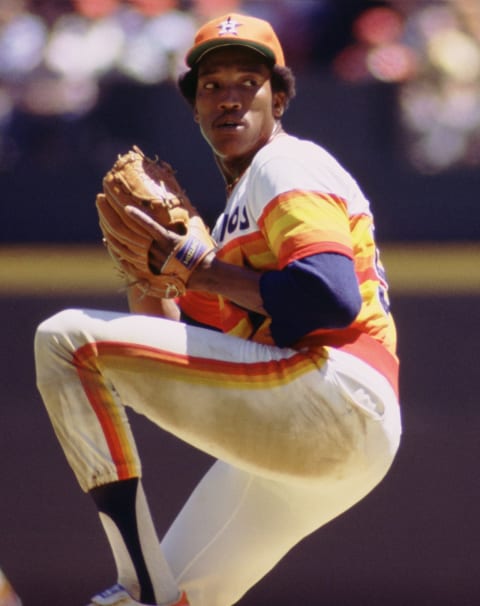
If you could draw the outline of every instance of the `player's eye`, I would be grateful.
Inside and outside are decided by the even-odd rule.
[[[200,77],[198,80],[198,88],[204,90],[214,90],[218,88],[219,84],[217,80],[208,76],[203,76],[205,77]]]

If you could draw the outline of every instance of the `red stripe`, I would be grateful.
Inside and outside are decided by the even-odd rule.
[[[286,369],[290,369],[302,363],[311,363],[311,357],[299,352],[286,359],[253,362],[234,362],[181,354],[144,345],[116,342],[97,342],[96,346],[100,355],[112,355],[126,357],[142,358],[177,367],[188,367],[189,372],[194,371],[209,374],[217,375],[220,381],[220,375],[224,375],[229,377],[236,376],[248,377],[249,381],[256,382],[270,376],[282,376]]]
[[[339,333],[324,331],[323,334],[315,333],[306,337],[299,342],[298,346],[305,346],[315,350],[326,346],[334,347],[353,355],[354,355],[371,366],[386,378],[394,390],[398,399],[399,393],[399,363],[398,358],[389,351],[378,341],[366,333],[360,333],[352,337],[351,331],[346,330]]]
[[[325,252],[332,252],[344,255],[350,259],[352,258],[352,251],[351,247],[343,245],[339,242],[317,241],[313,241],[299,248],[298,247],[298,243],[293,239],[286,242],[282,247],[280,253],[281,257],[279,260],[280,269],[282,269],[287,265],[292,262],[303,258],[309,256]]]
[[[377,341],[366,334],[362,334],[355,342],[343,345],[339,349],[356,356],[374,368],[388,380],[392,387],[398,399],[399,396],[399,365],[398,358],[394,356]]]
[[[99,350],[96,343],[89,343],[77,350],[74,355],[73,361],[85,393],[95,413],[100,424],[110,452],[113,461],[116,467],[119,480],[131,478],[133,474],[128,461],[131,457],[127,455],[123,446],[121,438],[109,412],[108,406],[105,406],[105,401],[112,400],[110,392],[98,381],[99,371],[93,361],[98,358]]]

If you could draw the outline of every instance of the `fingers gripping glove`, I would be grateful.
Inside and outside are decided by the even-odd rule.
[[[130,283],[139,285],[144,292],[158,297],[171,298],[184,295],[190,275],[202,260],[215,246],[204,223],[179,184],[170,165],[158,159],[154,160],[147,158],[139,148],[135,146],[127,153],[120,156],[103,180],[103,193],[97,196],[97,207],[99,212],[100,224],[108,249],[117,267]],[[170,237],[152,236],[127,215],[124,210],[127,205],[137,207],[152,218],[156,223],[172,233]],[[156,249],[163,253],[162,263],[154,265],[150,262],[149,253],[155,240]]]

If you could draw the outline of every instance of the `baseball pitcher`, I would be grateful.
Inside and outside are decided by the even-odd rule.
[[[322,146],[284,132],[281,119],[295,93],[295,82],[275,33],[267,21],[234,13],[203,24],[186,58],[187,69],[178,84],[226,182],[226,204],[211,233],[179,184],[171,166],[135,147],[119,156],[104,179],[97,200],[100,229],[114,268],[124,281],[130,307],[128,314],[89,309],[66,309],[41,323],[35,338],[37,382],[54,429],[79,485],[93,498],[116,564],[117,574],[110,588],[91,597],[90,606],[160,605],[165,606],[232,606],[300,541],[361,500],[386,476],[398,449],[401,431],[395,325],[389,308],[388,287],[374,236],[374,223],[369,204],[353,177]],[[194,490],[163,538],[158,536],[142,483],[141,464],[127,416],[128,407],[144,415],[156,425],[216,459]],[[167,494],[171,489],[172,469],[158,461],[158,483]],[[294,584],[287,601],[298,605]],[[322,601],[320,582],[315,603]]]

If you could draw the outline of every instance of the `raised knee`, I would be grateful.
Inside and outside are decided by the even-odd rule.
[[[71,309],[67,309],[52,316],[43,321],[36,329],[34,340],[34,350],[37,375],[37,382],[45,380],[47,375],[60,359],[65,360],[70,359],[72,352],[75,348],[71,336],[76,326],[78,331],[79,310]]]
[[[58,335],[64,335],[68,332],[67,328],[71,323],[70,319],[72,315],[76,315],[78,310],[68,309],[57,313],[40,323],[36,329],[34,343],[35,341],[35,351],[37,352],[39,348],[41,349],[46,343],[50,343]]]

